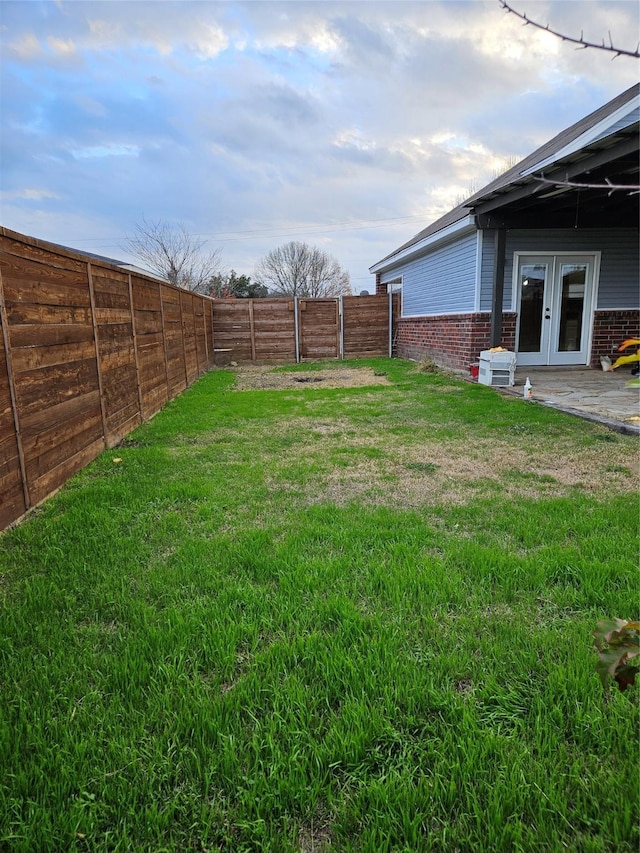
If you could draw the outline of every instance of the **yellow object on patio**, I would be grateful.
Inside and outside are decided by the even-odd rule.
[[[618,357],[614,363],[612,364],[610,369],[612,370],[622,365],[640,361],[640,348],[633,354]],[[640,339],[634,338],[625,340],[618,348],[618,351],[622,351],[632,346],[640,347]]]

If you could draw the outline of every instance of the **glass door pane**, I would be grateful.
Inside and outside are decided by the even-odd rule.
[[[581,350],[581,345],[584,309],[587,266],[583,264],[562,264],[560,272],[560,313],[558,333],[558,352],[576,352]]]
[[[566,256],[556,256],[556,270],[554,275],[550,340],[549,364],[555,365],[584,364],[588,363],[589,331],[592,320],[592,300],[595,259],[591,256],[570,257]]]
[[[519,353],[541,353],[543,346],[543,312],[548,268],[546,264],[532,264],[524,263],[520,265],[519,274],[520,301],[517,349]]]

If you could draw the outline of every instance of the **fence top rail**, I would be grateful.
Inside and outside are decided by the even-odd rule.
[[[244,304],[252,302],[261,304],[271,302],[293,302],[295,297],[299,302],[326,302],[331,303],[340,302],[341,296],[327,297],[276,296],[256,297],[232,297],[212,297],[211,301],[215,303],[236,304]],[[380,301],[381,296],[375,294],[371,294],[365,297],[353,294],[351,295],[343,295],[343,300],[358,300],[363,303],[369,300],[373,300]],[[387,299],[387,293],[381,295],[386,299]]]
[[[65,246],[33,237],[14,231],[0,225],[0,236],[13,241],[80,262],[89,263],[94,267],[98,267],[131,275],[144,280],[157,286],[159,283],[178,292],[189,292],[172,284],[159,276],[126,263],[119,263],[115,260],[91,253],[78,250]],[[211,297],[200,294],[191,294],[207,300],[212,301]],[[0,247],[9,254],[13,254],[10,248],[0,245]]]

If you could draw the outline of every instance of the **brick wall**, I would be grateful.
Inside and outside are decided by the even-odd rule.
[[[426,356],[441,366],[464,370],[471,364],[478,361],[480,351],[490,348],[491,316],[489,312],[398,319],[396,335],[396,351],[398,356],[418,360]],[[503,313],[503,325],[501,346],[513,350],[515,346],[516,315],[512,313]]]
[[[600,356],[609,356],[614,360],[617,355],[617,347],[627,338],[640,338],[640,312],[635,310],[619,311],[605,310],[607,311],[595,311],[590,365],[600,369]]]
[[[397,356],[418,360],[427,356],[441,366],[464,370],[471,364],[478,361],[479,353],[491,346],[490,335],[491,316],[489,312],[432,316],[413,318],[400,318],[397,322],[394,351]],[[620,311],[595,311],[590,366],[600,369],[600,357],[604,355],[615,358],[617,347],[627,338],[640,338],[640,313],[634,310]],[[503,314],[503,327],[500,345],[510,350],[515,350],[515,342],[517,314],[510,312]]]

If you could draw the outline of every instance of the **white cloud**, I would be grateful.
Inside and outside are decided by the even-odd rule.
[[[23,60],[30,61],[34,60],[43,53],[43,49],[37,37],[32,33],[26,33],[15,41],[9,43],[9,50],[16,56]]]
[[[197,37],[193,43],[194,49],[198,57],[203,60],[213,58],[226,49],[229,43],[229,39],[227,35],[221,27],[213,25],[208,25],[203,28],[203,32]]]
[[[636,63],[570,47],[502,12],[496,0],[428,2],[215,2],[42,3],[5,3],[3,10],[3,180],[3,225],[62,243],[87,239],[77,246],[100,252],[105,244],[89,239],[129,233],[142,216],[185,222],[196,234],[218,234],[226,265],[250,273],[257,258],[293,235],[325,244],[364,287],[369,266],[451,207],[472,181],[485,184],[508,155],[523,155],[636,81]],[[550,23],[593,39],[638,32],[637,4],[604,0],[531,3]]]
[[[50,37],[46,41],[53,52],[59,55],[67,57],[72,56],[76,54],[76,47],[74,42],[70,39],[66,39]]]
[[[138,157],[141,150],[139,146],[126,144],[112,143],[104,144],[75,149],[71,151],[72,156],[77,159],[86,159],[110,157]]]
[[[347,129],[339,132],[334,139],[333,144],[340,148],[353,148],[362,151],[371,151],[376,149],[376,143],[374,140],[363,138],[362,134],[359,130],[353,129]]]
[[[33,188],[27,188],[19,190],[4,192],[1,193],[4,200],[8,200],[23,199],[29,201],[39,201],[47,199],[56,199],[61,198],[60,194],[47,189],[41,188],[37,189]]]
[[[109,21],[101,19],[89,19],[87,22],[92,43],[94,47],[110,47],[125,38],[125,34],[121,23],[117,21]]]

